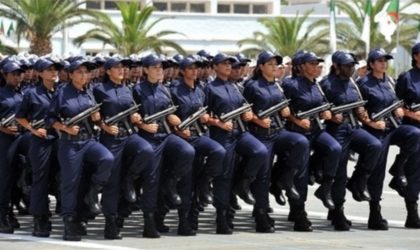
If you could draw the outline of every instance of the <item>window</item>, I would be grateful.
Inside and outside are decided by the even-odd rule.
[[[105,1],[105,9],[110,10],[116,10],[118,9],[116,3],[113,1]]]
[[[186,12],[187,10],[187,4],[184,2],[180,2],[176,3],[171,3],[171,11],[178,12]]]
[[[234,13],[242,14],[246,14],[250,13],[250,5],[248,4],[235,4],[234,7]]]
[[[228,4],[218,4],[218,13],[230,13],[230,5]]]
[[[253,7],[253,13],[256,14],[266,14],[268,13],[267,6],[268,5],[258,4],[254,4]]]
[[[200,13],[204,13],[205,11],[205,4],[203,3],[191,3],[190,6],[190,12]]]
[[[153,2],[153,5],[157,11],[168,11],[168,4],[165,2]]]
[[[101,9],[101,3],[100,1],[90,0],[91,1],[87,1],[86,4],[86,8],[89,9]]]

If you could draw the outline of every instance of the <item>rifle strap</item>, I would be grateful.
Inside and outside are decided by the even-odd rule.
[[[324,92],[319,84],[315,81],[314,83],[315,85],[318,89],[321,95],[328,104],[329,102]]]
[[[357,92],[361,101],[363,100],[363,98],[361,92],[359,88],[355,82],[353,78],[350,78],[350,81],[353,86]]]

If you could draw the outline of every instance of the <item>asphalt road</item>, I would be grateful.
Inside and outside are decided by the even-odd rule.
[[[404,201],[396,192],[392,191],[385,184],[382,206],[383,215],[389,222],[390,227],[389,231],[375,231],[367,229],[368,202],[359,203],[355,201],[348,194],[345,209],[347,217],[353,221],[353,226],[349,232],[336,232],[326,219],[327,210],[322,206],[321,202],[312,195],[316,187],[310,187],[307,208],[309,218],[313,223],[314,231],[309,233],[293,232],[293,223],[287,221],[288,207],[278,206],[272,198],[271,202],[274,212],[271,216],[276,220],[276,232],[272,234],[255,233],[253,219],[251,215],[252,207],[241,202],[242,210],[237,212],[234,223],[235,230],[233,235],[215,235],[215,211],[213,207],[207,207],[205,212],[201,214],[198,234],[194,237],[182,237],[176,235],[177,222],[175,210],[168,215],[167,223],[171,228],[171,232],[158,239],[145,239],[141,237],[142,227],[142,216],[140,212],[135,213],[126,223],[122,233],[124,238],[120,240],[103,240],[104,217],[100,217],[88,225],[88,236],[85,236],[81,242],[66,242],[61,240],[63,229],[61,220],[57,215],[53,216],[53,231],[51,237],[44,239],[32,237],[32,218],[28,216],[20,216],[21,228],[12,235],[0,234],[0,250],[13,249],[21,250],[80,249],[104,249],[121,250],[144,249],[337,249],[420,249],[420,230],[410,229],[405,229],[404,224],[406,215]],[[392,146],[390,157],[391,163],[398,149]],[[350,172],[355,163],[349,163]],[[386,183],[390,182],[388,175]]]

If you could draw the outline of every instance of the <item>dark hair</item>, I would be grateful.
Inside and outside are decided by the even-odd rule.
[[[331,65],[330,68],[329,75],[336,75],[337,74],[337,70],[335,66],[333,65]]]
[[[293,65],[292,68],[292,78],[295,78],[301,75],[301,73],[302,73],[300,68],[299,67],[301,64],[297,65]]]
[[[251,79],[256,80],[262,77],[262,72],[260,68],[259,69],[259,65],[256,65],[256,66],[253,70]]]

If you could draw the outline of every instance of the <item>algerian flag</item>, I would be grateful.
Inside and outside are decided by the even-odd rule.
[[[379,24],[379,30],[384,36],[387,42],[390,43],[391,41],[391,37],[397,28],[398,26],[399,14],[398,16],[399,8],[399,0],[391,0],[391,2],[387,3],[384,7],[382,11],[381,11],[376,15],[374,20]]]
[[[10,37],[14,31],[14,27],[12,22],[11,22],[7,31],[7,36]]]
[[[372,4],[371,0],[367,0],[365,7],[365,15],[364,19],[363,28],[361,36],[362,40],[365,42],[366,48],[366,54],[369,52],[370,48],[370,31],[372,11]]]
[[[330,0],[330,38],[330,44],[332,52],[335,52],[336,50],[337,39],[336,35],[336,31],[335,12],[335,0]]]

